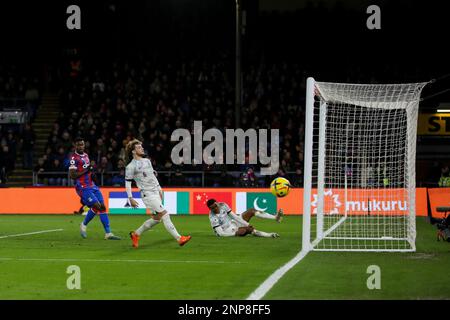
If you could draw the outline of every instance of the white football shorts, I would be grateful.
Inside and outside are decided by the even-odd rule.
[[[167,210],[163,207],[161,198],[159,192],[157,192],[141,191],[141,196],[142,200],[147,208],[151,210],[153,214],[158,213]]]
[[[239,227],[237,222],[233,221],[231,221],[224,231],[228,233],[232,233],[235,234]]]

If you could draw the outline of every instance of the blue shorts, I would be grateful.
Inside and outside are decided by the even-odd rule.
[[[90,208],[96,203],[98,202],[102,204],[104,204],[104,200],[102,194],[98,188],[84,188],[82,189],[77,189],[77,193],[80,197],[82,203]]]

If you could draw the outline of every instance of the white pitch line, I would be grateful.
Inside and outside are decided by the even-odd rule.
[[[53,232],[63,231],[65,229],[55,229],[51,230],[46,230],[33,232],[20,234],[16,234],[3,236],[0,236],[0,240],[1,239],[12,237],[16,237],[30,235],[46,233]]]
[[[122,262],[145,263],[194,263],[217,264],[245,264],[248,262],[230,261],[219,261],[187,260],[152,260],[134,259],[136,260],[128,259],[89,259],[51,258],[9,258],[3,257],[5,258],[0,257],[0,261],[31,261],[54,262]]]
[[[262,299],[273,286],[292,268],[306,256],[308,252],[302,250],[292,259],[273,273],[254,291],[248,296],[246,300],[258,300]]]

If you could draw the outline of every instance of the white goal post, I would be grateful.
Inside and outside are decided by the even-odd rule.
[[[302,249],[307,252],[311,250],[324,251],[387,251],[400,252],[415,251],[416,226],[415,221],[415,164],[418,109],[421,91],[427,83],[395,84],[354,84],[317,82],[312,78],[307,78],[304,167],[303,224]]]

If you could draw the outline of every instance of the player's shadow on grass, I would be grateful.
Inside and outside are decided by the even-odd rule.
[[[149,241],[144,243],[140,243],[139,248],[148,248],[160,246],[165,248],[174,247],[178,247],[178,243],[175,242],[173,238],[166,238],[168,239],[164,239],[154,240],[155,241],[149,240]]]
[[[122,250],[123,253],[127,253],[131,251],[135,251],[146,250],[151,251],[153,247],[154,248],[157,247],[157,249],[164,249],[177,248],[180,246],[171,238],[167,238],[169,239],[162,239],[151,241],[153,240],[149,240],[149,242],[141,243],[143,242],[140,243],[138,248],[137,249],[132,247],[131,240],[128,246]]]

